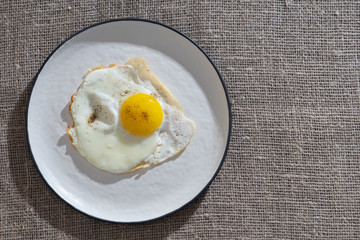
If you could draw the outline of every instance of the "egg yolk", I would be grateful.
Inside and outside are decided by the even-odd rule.
[[[142,94],[136,94],[131,96],[125,100],[121,108],[121,118],[124,128],[134,135],[146,136],[154,132],[161,125],[163,118],[163,112],[160,104],[155,98],[150,95],[140,93]]]

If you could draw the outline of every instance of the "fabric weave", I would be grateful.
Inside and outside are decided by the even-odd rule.
[[[358,239],[360,235],[360,107],[360,2],[356,0],[342,1],[293,1],[289,0],[265,1],[106,1],[73,1],[67,0],[38,1],[2,0],[0,4],[0,66],[1,70],[0,89],[1,136],[0,141],[0,239],[7,239]],[[26,103],[37,72],[46,58],[62,41],[83,28],[98,22],[120,17],[136,17],[159,21],[181,31],[198,43],[214,61],[226,82],[232,104],[233,129],[229,152],[222,169],[209,189],[187,207],[165,218],[142,224],[114,224],[94,219],[78,212],[57,197],[40,176],[30,155],[26,139]]]

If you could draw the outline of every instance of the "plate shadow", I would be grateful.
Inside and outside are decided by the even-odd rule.
[[[27,143],[26,128],[26,106],[29,93],[34,80],[27,85],[27,86],[20,96],[9,118],[9,122],[7,130],[8,152],[17,154],[9,154],[9,162],[10,174],[19,194],[23,199],[24,205],[28,208],[33,209],[33,213],[27,215],[27,222],[29,226],[33,228],[35,232],[38,231],[38,236],[45,234],[46,231],[51,231],[52,234],[60,234],[62,232],[67,235],[70,235],[78,239],[104,238],[109,239],[120,238],[131,239],[137,236],[141,239],[153,238],[156,239],[164,239],[187,223],[191,217],[199,207],[206,195],[206,191],[201,194],[196,200],[181,210],[174,213],[166,217],[149,222],[138,224],[116,224],[95,219],[84,214],[76,210],[59,198],[44,181],[36,167],[35,163],[31,156],[29,147]],[[43,225],[44,220],[50,224],[53,228],[50,228]],[[54,228],[60,232],[54,233]]]

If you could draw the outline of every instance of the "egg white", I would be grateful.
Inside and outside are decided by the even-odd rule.
[[[145,61],[140,58],[133,58],[125,66],[111,65],[107,67],[96,67],[92,69],[85,75],[77,93],[73,95],[70,110],[74,123],[67,131],[73,145],[81,155],[97,168],[113,173],[121,173],[128,172],[158,164],[174,156],[185,149],[195,131],[194,122],[184,116],[180,105],[170,92],[164,87],[156,77],[151,74]],[[163,110],[163,123],[153,134],[146,136],[135,136],[123,128],[119,114],[119,110],[126,98],[138,93],[150,94],[158,100]]]

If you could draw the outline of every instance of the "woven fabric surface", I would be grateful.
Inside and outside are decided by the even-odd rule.
[[[0,4],[0,85],[1,136],[0,141],[0,239],[359,239],[360,235],[360,7],[359,1],[176,1],[52,1],[36,1],[2,0]],[[223,167],[209,189],[187,207],[165,218],[142,224],[114,224],[94,219],[75,210],[56,196],[41,177],[30,154],[26,139],[26,104],[36,73],[46,58],[62,41],[83,28],[98,22],[120,17],[135,17],[159,21],[180,30],[199,44],[215,62],[226,83],[232,104],[233,128],[229,151]]]

